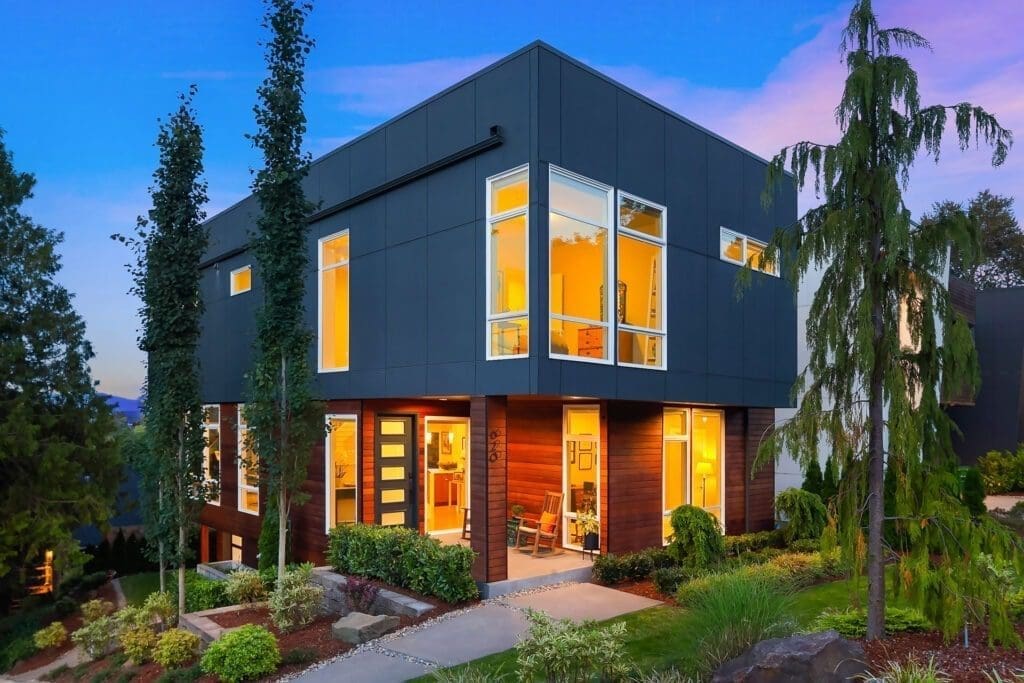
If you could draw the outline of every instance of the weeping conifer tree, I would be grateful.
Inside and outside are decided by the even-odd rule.
[[[795,417],[763,442],[758,460],[776,457],[783,446],[806,464],[825,442],[842,474],[836,505],[839,536],[844,555],[857,567],[865,567],[868,580],[868,638],[884,636],[885,564],[897,560],[899,582],[950,638],[967,621],[989,620],[991,638],[1014,639],[1005,607],[991,578],[992,566],[1020,559],[1011,537],[985,517],[974,522],[959,501],[950,433],[954,427],[940,405],[941,385],[977,386],[978,370],[973,341],[965,320],[951,308],[943,276],[950,244],[966,259],[977,257],[979,237],[976,227],[959,211],[916,226],[903,200],[912,165],[920,153],[938,159],[948,117],[952,117],[960,149],[982,142],[992,147],[992,165],[1002,165],[1012,144],[1012,134],[982,108],[967,103],[921,106],[916,73],[901,50],[931,47],[923,37],[905,28],[880,28],[869,0],[859,0],[853,7],[840,44],[848,71],[842,97],[835,111],[842,137],[834,145],[805,141],[783,148],[768,166],[768,188],[783,180],[788,168],[800,188],[812,183],[823,203],[800,217],[795,225],[777,231],[764,256],[770,261],[782,260],[788,278],[797,285],[809,271],[820,271],[822,277],[809,311],[806,334],[810,360],[793,387],[800,403]],[[887,457],[896,480],[892,519],[907,540],[907,552],[886,547],[883,537],[884,510],[883,479]],[[906,328],[901,340],[901,316]]]

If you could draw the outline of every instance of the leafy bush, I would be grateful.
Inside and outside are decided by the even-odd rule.
[[[312,581],[313,564],[306,563],[296,568],[287,570],[278,587],[270,594],[269,607],[274,624],[283,631],[289,631],[311,623],[319,611],[324,590],[321,586]]]
[[[796,630],[796,623],[790,616],[792,601],[789,593],[773,583],[734,572],[726,576],[696,598],[693,605],[696,618],[693,636],[697,642],[697,667],[703,675],[711,672],[724,662],[742,653],[758,642],[770,638],[788,636]]]
[[[680,564],[698,570],[708,569],[720,563],[725,554],[725,545],[717,518],[705,510],[691,505],[682,505],[673,510],[671,517],[671,525],[673,529],[673,538],[671,544],[672,551]]]
[[[726,554],[730,556],[738,556],[744,553],[760,551],[769,548],[784,548],[785,542],[781,530],[775,530],[747,533],[739,535],[725,537],[724,541]]]
[[[225,591],[228,598],[233,604],[249,604],[265,600],[267,596],[267,588],[263,578],[259,572],[249,569],[243,569],[231,573],[227,578],[225,584]]]
[[[804,478],[801,486],[801,490],[817,495],[821,497],[823,485],[823,475],[821,467],[817,457],[813,457],[808,463],[804,470]]]
[[[973,467],[960,467],[958,471],[960,483],[960,498],[962,502],[972,515],[976,517],[986,512],[984,487],[981,475],[978,469]]]
[[[129,661],[135,664],[142,664],[149,660],[157,643],[157,636],[151,628],[144,626],[133,626],[121,630],[119,634],[119,641],[123,650]]]
[[[1009,616],[1017,623],[1024,621],[1024,588],[1015,591],[1008,596],[1007,601]]]
[[[198,653],[200,645],[200,637],[186,630],[179,628],[172,628],[161,634],[153,651],[153,660],[166,669],[178,668],[192,660]]]
[[[67,630],[61,622],[54,622],[49,625],[35,632],[33,636],[33,641],[37,650],[42,650],[59,647],[67,641],[68,635]]]
[[[118,611],[112,615],[116,627],[119,632],[128,629],[140,627],[148,627],[151,622],[150,616],[144,608],[140,607],[128,606]]]
[[[83,621],[86,625],[104,617],[108,616],[113,613],[115,606],[109,601],[98,599],[93,599],[81,605],[81,610]]]
[[[167,670],[157,678],[156,683],[192,683],[202,678],[203,672],[200,664],[197,663],[189,667],[177,669]]]
[[[591,680],[621,680],[629,672],[623,642],[626,630],[626,623],[618,623],[603,627],[592,621],[576,623],[568,619],[554,620],[542,613],[530,610],[527,615],[530,627],[525,637],[516,645],[519,673],[522,680],[543,680],[553,683],[568,683]]]
[[[471,549],[461,545],[442,545],[435,539],[420,535],[412,529],[357,524],[337,526],[330,532],[328,560],[339,573],[373,578],[426,595],[433,595],[447,602],[456,603],[474,599],[479,595],[471,570],[475,555]]]
[[[281,665],[285,666],[294,665],[304,665],[318,660],[318,654],[316,650],[311,648],[297,647],[285,652],[282,656]]]
[[[374,584],[368,580],[354,577],[348,577],[344,587],[343,592],[346,598],[349,609],[363,613],[370,614],[373,606],[379,594],[379,588]]]
[[[864,638],[867,630],[867,621],[866,610],[862,608],[849,608],[844,610],[827,610],[814,619],[809,628],[810,631],[834,630],[847,638]],[[919,610],[911,608],[885,607],[885,629],[888,634],[925,631],[932,630],[932,625]]]
[[[227,606],[232,604],[227,596],[225,581],[209,579],[198,574],[193,569],[186,573],[186,595],[185,606],[186,612],[202,611]],[[170,587],[169,591],[173,604],[177,605],[177,585],[175,581]]]
[[[984,484],[985,492],[990,495],[1018,491],[1024,488],[1024,444],[1021,444],[1015,452],[1009,451],[991,451],[980,457],[978,461],[978,469]]]
[[[64,617],[73,614],[78,608],[78,603],[72,598],[66,595],[57,599],[54,604],[54,613],[59,617]]]
[[[83,650],[90,658],[95,659],[102,657],[114,646],[117,635],[117,626],[115,621],[112,617],[104,615],[86,623],[71,635],[71,640]]]
[[[676,601],[683,606],[693,606],[698,603],[701,595],[709,591],[716,590],[722,585],[727,585],[735,579],[756,581],[773,586],[779,590],[785,592],[808,586],[826,579],[838,578],[844,574],[836,551],[828,554],[816,553],[788,553],[780,555],[762,564],[742,566],[732,571],[704,574],[680,584],[676,592]]]
[[[776,499],[776,510],[789,522],[782,530],[787,543],[791,543],[799,539],[819,539],[827,523],[827,511],[821,499],[818,495],[797,488],[789,488],[780,493]]]
[[[652,574],[653,585],[658,592],[664,595],[674,595],[680,584],[690,578],[690,573],[686,568],[680,567],[663,567],[655,570]]]
[[[821,540],[810,538],[794,540],[788,547],[789,550],[796,553],[813,553],[818,552],[821,548]]]
[[[607,585],[612,585],[625,581],[640,581],[649,577],[654,570],[675,566],[677,562],[666,548],[650,548],[638,552],[628,553],[619,555],[611,554],[595,557],[593,572],[598,581]]]
[[[250,624],[225,634],[208,647],[201,660],[202,672],[216,676],[219,680],[229,683],[258,678],[273,672],[279,664],[281,659],[277,641],[273,634],[263,627]]]
[[[172,596],[169,592],[162,592],[156,591],[148,595],[144,603],[143,608],[148,615],[153,619],[159,620],[162,628],[166,628],[172,626],[176,623],[177,607]]]

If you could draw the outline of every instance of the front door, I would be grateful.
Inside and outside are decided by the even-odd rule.
[[[383,415],[377,417],[375,457],[376,523],[386,526],[404,526],[417,529],[415,472],[416,454],[414,433],[415,425],[413,415]]]

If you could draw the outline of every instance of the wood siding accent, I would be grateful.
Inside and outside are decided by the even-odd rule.
[[[470,404],[470,509],[472,510],[470,544],[477,556],[473,566],[473,576],[477,581],[493,582],[507,579],[507,549],[505,533],[508,503],[508,469],[509,459],[508,402],[505,397],[473,397]]]
[[[757,470],[753,469],[760,444],[770,433],[774,427],[775,411],[769,408],[749,408],[747,412],[747,426],[746,469],[747,473],[754,472],[753,477],[745,476],[745,484],[747,488],[746,532],[764,531],[773,529],[775,525],[774,498],[775,492],[775,470],[774,461],[770,460]]]
[[[605,518],[602,550],[606,552],[623,553],[661,545],[662,513],[662,462],[663,406],[657,403],[611,402],[608,405],[606,461],[607,473],[602,482],[602,492],[607,487],[608,502],[604,509]]]
[[[508,505],[521,504],[529,515],[539,515],[546,491],[561,492],[563,487],[562,464],[562,402],[547,400],[508,400]]]

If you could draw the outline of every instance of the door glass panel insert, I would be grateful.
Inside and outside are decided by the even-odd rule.
[[[405,474],[405,468],[400,466],[394,466],[390,467],[381,467],[381,479],[388,481],[400,480],[404,478]]]
[[[380,524],[384,526],[400,526],[406,524],[406,515],[404,511],[399,511],[397,512],[383,512],[380,516]]]
[[[465,418],[427,418],[425,430],[425,450],[426,470],[424,479],[425,493],[424,516],[425,531],[430,532],[453,531],[461,529],[464,508],[469,504],[469,464],[468,451],[469,421]]]
[[[600,503],[599,496],[601,447],[600,438],[600,409],[592,406],[570,406],[565,408],[563,444],[564,502],[564,520],[563,543],[570,546],[583,546],[584,532],[577,519],[584,513],[596,515],[600,524]]]
[[[416,432],[412,415],[406,416],[382,416],[377,418],[374,453],[374,483],[379,502],[375,507],[376,521],[382,525],[402,525],[412,528],[418,527],[417,502],[415,490],[417,449],[414,440]]]
[[[721,411],[701,410],[693,410],[693,434],[691,476],[691,493],[693,504],[706,510],[715,516],[721,525],[723,522],[721,492],[722,488],[723,456],[723,419]]]
[[[389,490],[384,490],[380,492],[380,503],[401,503],[405,501],[405,491],[401,489],[391,489]]]
[[[379,431],[381,435],[405,435],[406,422],[402,420],[381,419]]]
[[[404,444],[382,443],[381,446],[381,457],[388,458],[397,458],[404,457],[406,453]]]

